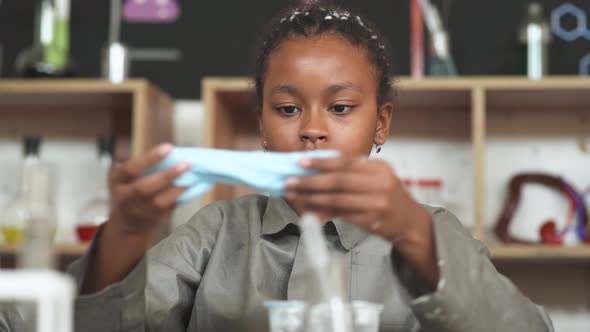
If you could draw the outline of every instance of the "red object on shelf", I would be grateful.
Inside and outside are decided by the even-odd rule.
[[[441,187],[442,185],[442,180],[440,179],[419,179],[417,182],[419,187]]]
[[[424,28],[420,0],[410,0],[410,31],[411,35],[410,37],[411,69],[411,76],[414,78],[422,78],[424,75]]]
[[[541,242],[544,244],[553,245],[561,245],[562,243],[557,233],[556,224],[554,221],[550,220],[542,224],[540,231]]]
[[[406,179],[408,178],[404,179],[403,178],[402,182],[405,188],[408,188],[414,185],[414,181],[411,179]]]
[[[81,224],[76,227],[76,231],[79,239],[82,242],[87,242],[91,241],[95,234],[98,228],[98,225],[90,224]]]

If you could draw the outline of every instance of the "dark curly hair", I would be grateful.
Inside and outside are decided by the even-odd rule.
[[[293,37],[314,37],[326,33],[337,33],[355,46],[364,48],[367,52],[370,61],[375,67],[376,77],[378,89],[377,94],[377,101],[379,105],[385,102],[393,101],[393,86],[392,82],[393,72],[387,45],[379,36],[373,25],[364,18],[347,10],[331,6],[325,6],[315,2],[299,8],[289,9],[272,20],[256,53],[254,82],[256,90],[259,110],[262,110],[263,94],[263,82],[269,56],[282,42]]]

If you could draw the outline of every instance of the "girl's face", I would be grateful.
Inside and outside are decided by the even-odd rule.
[[[365,50],[354,46],[337,34],[330,33],[311,38],[296,37],[286,40],[270,54],[263,83],[263,103],[259,121],[262,145],[265,149],[284,152],[318,149],[336,149],[349,156],[369,155],[374,144],[383,144],[388,136],[392,110],[391,102],[377,106],[377,83],[375,77],[375,67],[370,63]]]

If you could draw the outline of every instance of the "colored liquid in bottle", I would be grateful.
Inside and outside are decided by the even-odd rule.
[[[5,242],[11,245],[15,245],[20,244],[23,242],[24,238],[24,229],[17,227],[5,226],[1,228],[1,232],[4,238]]]
[[[79,239],[82,242],[87,242],[91,241],[96,232],[98,228],[98,225],[90,224],[81,224],[76,227],[76,231]]]

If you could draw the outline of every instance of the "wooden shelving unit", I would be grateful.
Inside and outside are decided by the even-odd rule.
[[[171,141],[173,137],[172,118],[174,107],[173,100],[146,80],[130,80],[120,84],[115,84],[102,80],[72,79],[46,80],[20,80],[6,79],[0,81],[0,137],[20,138],[22,135],[34,133],[46,137],[64,137],[68,138],[85,137],[96,137],[100,135],[110,134],[120,139],[129,141],[131,145],[129,153],[135,155],[162,141]],[[122,151],[124,157],[126,151]]]
[[[565,258],[580,262],[590,262],[590,246],[569,247],[537,246],[520,246],[496,244],[494,240],[486,238],[485,206],[486,172],[493,172],[486,169],[486,144],[489,132],[502,132],[494,118],[513,112],[522,116],[534,115],[543,118],[545,122],[531,121],[530,128],[523,129],[550,135],[561,134],[551,115],[559,114],[560,119],[566,117],[578,122],[580,117],[590,116],[590,80],[577,77],[555,77],[534,81],[519,77],[472,77],[468,78],[431,78],[420,80],[402,78],[395,81],[398,91],[397,102],[392,131],[392,137],[445,137],[467,142],[471,145],[472,159],[472,171],[474,236],[489,244],[494,260],[552,260]],[[204,141],[208,147],[247,150],[259,149],[258,131],[255,114],[256,101],[251,80],[247,78],[212,78],[203,79],[202,92],[205,109],[205,124]],[[219,199],[227,199],[246,193],[246,189],[219,185],[204,199],[205,203]]]
[[[89,245],[88,243],[72,243],[70,244],[62,243],[55,244],[53,249],[55,255],[60,256],[79,256],[83,254],[87,249]],[[20,246],[17,246],[5,244],[0,244],[0,256],[5,255],[15,255],[19,253],[21,249]]]
[[[67,269],[70,264],[84,254],[88,248],[89,244],[85,243],[55,243],[53,249],[53,255],[55,264],[57,269],[64,271]],[[16,246],[4,244],[0,244],[0,268],[13,268],[17,266],[18,262],[18,256],[21,250],[20,246]]]
[[[568,260],[572,261],[577,260],[586,261],[590,261],[590,248],[583,246],[564,247],[558,246],[528,245],[496,245],[488,247],[493,257],[497,260]]]
[[[24,135],[36,134],[45,138],[76,139],[93,139],[101,135],[110,135],[116,137],[115,158],[121,160],[137,155],[160,143],[173,141],[173,125],[174,100],[145,79],[133,79],[120,84],[113,84],[105,80],[83,79],[47,79],[31,80],[5,79],[0,81],[0,139],[19,139]],[[87,244],[59,244],[54,245],[57,257],[78,257],[87,249]],[[18,248],[0,243],[0,255],[3,259],[2,266],[13,265]]]

